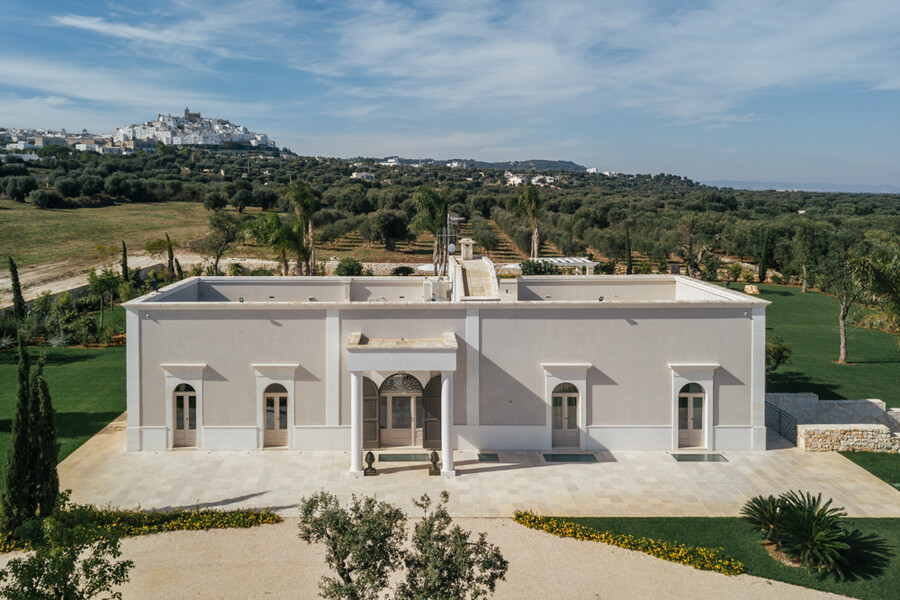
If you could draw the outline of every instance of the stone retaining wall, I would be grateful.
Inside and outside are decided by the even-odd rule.
[[[881,424],[896,429],[900,429],[900,412],[893,409],[887,412],[885,402],[876,399],[840,400],[820,400],[815,393],[766,393],[766,400],[797,419],[797,423],[822,424]]]
[[[884,425],[878,424],[802,424],[797,426],[797,447],[810,452],[833,451],[855,451],[893,453],[900,453],[900,438],[892,433],[891,429]]]

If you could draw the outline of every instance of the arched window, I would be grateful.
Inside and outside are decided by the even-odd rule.
[[[552,446],[567,447],[579,446],[578,411],[579,394],[576,386],[568,381],[557,385],[552,392],[551,418],[552,422]]]
[[[397,373],[384,380],[381,386],[380,390],[382,394],[389,393],[398,393],[421,394],[423,390],[421,383],[413,376],[407,373]]]
[[[380,388],[379,407],[379,437],[381,446],[409,446],[420,444],[422,439],[422,396],[423,388],[417,378],[407,373],[399,372],[385,379]]]
[[[195,389],[190,384],[182,383],[177,385],[173,394],[175,416],[174,421],[175,429],[173,443],[174,447],[189,447],[196,446],[197,440],[197,398]]]
[[[561,383],[556,386],[553,391],[554,394],[572,393],[577,394],[578,392],[577,388],[574,384],[570,383]]]
[[[700,384],[692,382],[685,385],[680,389],[680,394],[703,394],[704,392],[703,388]]]

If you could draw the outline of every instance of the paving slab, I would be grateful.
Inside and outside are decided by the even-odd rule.
[[[150,509],[199,506],[223,508],[270,507],[285,516],[295,516],[300,498],[320,489],[326,489],[345,501],[352,495],[374,495],[399,506],[410,515],[417,512],[411,500],[427,493],[434,499],[443,489],[450,493],[449,511],[453,517],[508,517],[518,508],[559,516],[736,516],[746,500],[758,494],[778,494],[790,489],[820,493],[843,506],[851,517],[900,517],[900,492],[837,453],[808,453],[784,444],[774,444],[765,452],[721,452],[729,462],[678,462],[667,452],[618,451],[597,453],[598,463],[546,463],[539,452],[499,451],[499,462],[479,462],[476,452],[455,451],[456,478],[428,477],[428,463],[377,463],[379,476],[357,478],[349,476],[349,452],[284,450],[220,451],[189,449],[154,452],[126,452],[124,414],[71,454],[59,466],[61,487],[71,489],[73,502]]]

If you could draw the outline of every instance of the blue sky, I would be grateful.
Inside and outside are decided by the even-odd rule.
[[[900,185],[900,3],[896,0],[816,1],[527,1],[461,0],[450,2],[230,0],[78,1],[63,2],[0,0],[0,125],[111,132],[115,127],[190,108],[265,132],[302,155],[461,157],[485,160],[567,159],[608,171],[681,174],[699,180],[726,179]]]

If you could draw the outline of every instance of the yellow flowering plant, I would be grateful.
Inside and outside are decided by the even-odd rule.
[[[691,566],[697,569],[714,571],[728,575],[740,574],[745,571],[743,564],[738,561],[725,556],[722,548],[712,549],[656,540],[644,537],[639,538],[628,534],[618,534],[607,531],[601,531],[565,520],[539,516],[529,511],[515,511],[514,521],[529,528],[543,531],[562,537],[598,542],[623,548],[642,552],[658,558]]]

